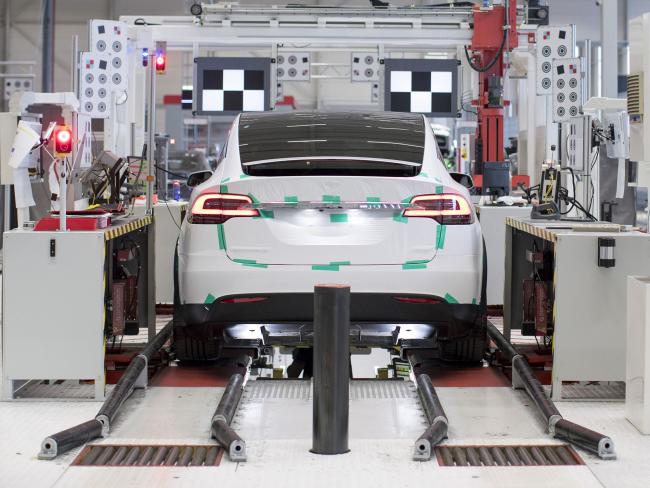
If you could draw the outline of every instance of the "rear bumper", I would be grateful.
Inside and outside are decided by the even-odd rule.
[[[293,345],[305,345],[311,343],[313,316],[313,293],[276,293],[219,297],[210,304],[184,304],[177,309],[176,324],[185,328],[186,332],[199,338],[217,337],[230,344],[248,346],[256,344]],[[442,298],[423,295],[408,295],[417,298],[434,298],[438,303],[405,303],[395,299],[396,294],[376,293],[351,293],[351,343],[355,345],[382,347],[404,346],[429,348],[434,347],[440,342],[456,340],[484,330],[484,318],[478,304],[449,303]],[[249,298],[253,296],[266,298],[260,302],[228,303],[223,301],[235,298]]]

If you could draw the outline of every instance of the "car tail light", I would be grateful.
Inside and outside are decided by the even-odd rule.
[[[221,303],[231,304],[248,303],[254,303],[263,301],[267,300],[268,297],[258,296],[256,297],[237,297],[225,298],[221,300],[220,299]]]
[[[252,199],[246,195],[242,195],[221,193],[206,193],[198,196],[192,207],[190,218],[190,222],[194,224],[220,224],[231,218],[238,217],[254,217],[259,216],[259,210],[249,207],[252,203]]]
[[[400,302],[404,303],[417,304],[436,304],[441,303],[445,300],[435,297],[427,297],[405,296],[394,296],[393,299]]]
[[[406,209],[403,214],[404,217],[412,218],[416,217],[433,218],[439,223],[445,225],[456,225],[469,224],[473,222],[473,217],[471,207],[469,203],[463,196],[456,194],[434,194],[432,195],[419,195],[412,198],[410,202],[414,207]]]

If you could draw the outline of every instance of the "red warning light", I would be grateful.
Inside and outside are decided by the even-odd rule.
[[[55,145],[55,153],[58,155],[69,155],[72,151],[72,131],[70,127],[66,126],[60,126],[55,129],[54,135]]]
[[[164,73],[166,69],[166,57],[164,54],[158,53],[160,54],[156,54],[155,62],[156,66],[156,71],[159,73]]]

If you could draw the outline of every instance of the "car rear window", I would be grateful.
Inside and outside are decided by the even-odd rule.
[[[242,114],[239,124],[239,151],[244,173],[253,176],[336,175],[357,176],[416,176],[420,171],[424,153],[424,121],[421,115],[410,114],[382,113],[276,113]]]

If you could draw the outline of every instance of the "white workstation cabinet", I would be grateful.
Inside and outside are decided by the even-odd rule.
[[[112,274],[110,270],[114,243],[122,239],[138,239],[141,255],[142,273],[138,285],[141,294],[138,300],[140,323],[147,326],[150,339],[155,333],[155,316],[152,310],[153,287],[147,285],[152,280],[149,246],[154,244],[149,241],[150,217],[140,219],[128,218],[117,222],[109,228],[95,231],[34,231],[26,228],[4,232],[2,304],[2,351],[3,399],[13,399],[22,386],[33,380],[94,380],[96,399],[103,399],[105,389],[105,345],[106,307]]]
[[[535,240],[540,249],[544,246],[554,255],[552,290],[554,297],[552,314],[554,325],[553,343],[552,400],[562,400],[562,382],[626,381],[626,350],[627,280],[630,275],[650,275],[650,235],[634,231],[615,231],[621,228],[613,224],[598,223],[604,231],[588,231],[593,225],[558,221],[521,220],[509,218],[507,222],[506,247],[506,273],[504,299],[504,333],[509,339],[511,330],[521,328],[523,305],[522,281],[531,275],[532,266],[526,259],[526,251],[531,250]],[[611,267],[599,266],[599,238],[613,239],[615,243],[613,254],[616,263]]]

